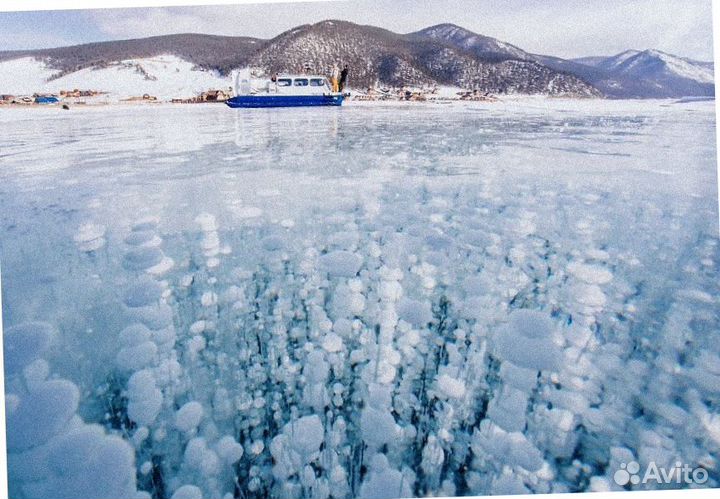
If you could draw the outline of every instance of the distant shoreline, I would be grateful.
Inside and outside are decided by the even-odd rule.
[[[512,95],[492,100],[468,100],[443,98],[423,100],[402,100],[396,99],[374,100],[358,100],[348,99],[342,107],[412,107],[453,106],[466,105],[491,108],[506,105],[539,104],[553,102],[582,103],[593,103],[602,102],[614,106],[620,103],[646,103],[681,104],[716,101],[714,96],[653,99],[629,99],[595,98],[564,96],[530,95]],[[0,103],[0,113],[4,109],[20,110],[25,109],[34,110],[63,110],[63,104],[70,109],[102,109],[111,108],[115,109],[128,108],[182,107],[205,106],[217,107],[225,104],[225,102],[199,102],[185,103],[162,100],[150,101],[112,101],[77,103],[63,102],[51,104],[25,103]]]

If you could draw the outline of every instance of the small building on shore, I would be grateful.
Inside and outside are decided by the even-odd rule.
[[[158,98],[149,94],[144,94],[141,96],[133,96],[128,98],[122,99],[120,99],[124,102],[154,102],[158,101]]]
[[[60,90],[59,95],[62,97],[69,98],[92,97],[106,93],[101,91],[93,90],[88,90],[75,89],[71,90]]]
[[[230,95],[226,91],[219,89],[213,89],[202,93],[200,96],[200,100],[203,102],[223,102],[229,99]]]

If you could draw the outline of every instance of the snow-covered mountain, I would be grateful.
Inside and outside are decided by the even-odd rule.
[[[525,60],[521,50],[499,41],[476,35],[465,36],[464,46],[457,46],[441,38],[447,29],[427,33],[399,34],[384,29],[341,21],[328,20],[316,24],[299,26],[268,40],[184,34],[148,39],[98,43],[56,49],[15,52],[0,52],[0,73],[9,60],[14,70],[19,58],[33,58],[39,61],[33,65],[33,72],[41,62],[44,71],[55,71],[49,78],[62,79],[84,70],[86,75],[95,70],[116,66],[123,61],[134,61],[172,55],[188,63],[188,68],[207,72],[216,76],[229,74],[232,69],[247,66],[263,69],[270,73],[278,71],[310,71],[328,74],[335,63],[349,64],[351,68],[351,86],[362,88],[378,84],[398,87],[406,85],[422,86],[449,85],[498,94],[528,94],[578,96],[586,97],[602,95],[595,88],[573,75],[559,72],[535,61]],[[6,76],[0,78],[0,93],[15,92],[18,85],[27,93],[52,87],[43,82],[31,88],[19,83],[25,82],[25,75],[12,76],[18,71],[6,71]],[[456,27],[448,29],[459,37],[469,33]],[[141,85],[132,94],[149,93]]]
[[[474,53],[479,56],[490,59],[495,58],[502,60],[506,59],[529,60],[533,59],[532,55],[515,46],[491,37],[480,35],[454,24],[445,23],[423,29],[413,34],[418,37],[439,40],[446,42]]]
[[[678,57],[656,50],[646,50],[641,52],[635,51],[628,51],[605,60],[598,66],[634,77],[645,78],[680,78],[693,81],[712,84],[714,80],[714,73],[712,65],[691,59]]]
[[[575,62],[591,67],[606,73],[606,80],[609,84],[614,85],[619,93],[626,92],[629,96],[648,97],[701,96],[714,95],[714,64],[676,56],[657,50],[628,50],[610,57],[588,57],[574,60]]]
[[[329,73],[334,64],[348,64],[351,69],[350,85],[358,89],[379,84],[397,87],[406,85],[423,86],[444,85],[474,89],[495,94],[522,94],[580,96],[605,96],[617,98],[646,98],[714,95],[712,64],[685,59],[656,51],[627,51],[612,57],[590,57],[572,60],[529,53],[511,44],[472,32],[454,24],[440,24],[407,35],[344,21],[328,20],[316,24],[299,26],[268,40],[245,37],[227,37],[193,34],[180,34],[141,39],[95,43],[52,49],[0,52],[0,93],[29,93],[66,88],[91,88],[121,95],[156,94],[160,97],[189,97],[209,88],[223,88],[229,85],[228,76],[233,69],[250,66],[270,73],[280,71]]]
[[[50,66],[61,74],[75,71],[87,67],[95,67],[121,60],[150,58],[165,54],[172,54],[201,68],[216,70],[227,75],[233,68],[241,66],[251,53],[265,41],[248,37],[221,36],[189,33],[149,37],[145,38],[92,43],[48,49],[13,51],[0,51],[0,61],[25,57],[33,57],[46,60]]]
[[[588,96],[601,95],[593,87],[574,76],[560,73],[535,62],[519,60],[513,57],[500,58],[453,45],[443,40],[420,36],[416,33],[408,35],[400,35],[384,29],[333,20],[310,25],[301,26],[280,35],[267,43],[248,59],[250,65],[272,71],[296,71],[305,69],[327,74],[335,63],[350,64],[352,83],[361,88],[379,83],[392,86],[415,85],[451,85],[499,94],[534,94]]]
[[[587,57],[571,60],[555,57],[528,53],[514,46],[489,37],[483,36],[451,24],[444,24],[425,29],[412,34],[416,37],[441,41],[483,57],[501,59],[515,59],[525,61],[533,61],[553,70],[573,75],[590,84],[608,97],[623,98],[651,98],[714,95],[714,72],[712,63],[692,60],[653,50],[640,51],[628,50],[611,57]]]
[[[574,59],[574,61],[587,65],[607,70],[612,70],[617,69],[617,67],[629,59],[641,53],[641,51],[630,49],[615,55],[607,57],[601,56],[593,56]]]

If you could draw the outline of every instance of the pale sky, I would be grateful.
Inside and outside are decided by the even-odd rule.
[[[0,12],[0,49],[40,48],[106,40],[134,38],[173,33],[188,32],[270,38],[297,25],[329,19],[341,19],[378,26],[405,34],[438,23],[451,22],[476,32],[511,43],[529,52],[566,57],[615,54],[631,48],[640,50],[653,48],[678,55],[703,60],[712,60],[712,0],[361,0],[345,1],[331,0],[299,3],[272,3],[243,5],[17,12]],[[121,0],[112,5],[129,5]]]

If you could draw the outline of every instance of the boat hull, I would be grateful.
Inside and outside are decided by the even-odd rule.
[[[343,95],[242,95],[233,97],[226,101],[227,105],[232,108],[260,108],[283,107],[299,107],[322,106],[341,106],[344,99]]]

